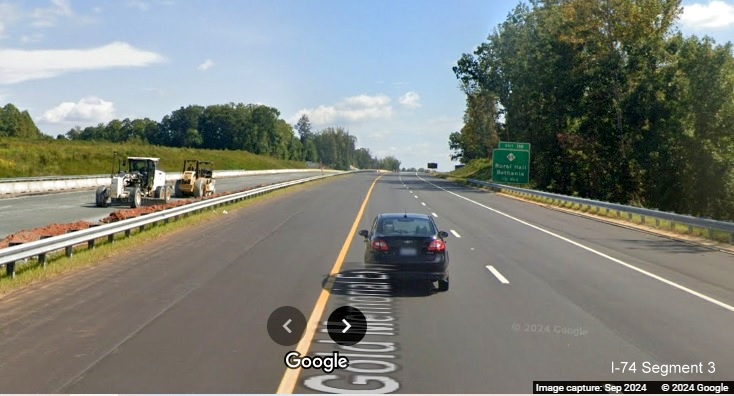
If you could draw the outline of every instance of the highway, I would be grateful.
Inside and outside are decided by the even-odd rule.
[[[94,202],[95,196],[94,190],[85,190],[72,192],[25,196],[13,198],[0,199],[0,216],[3,220],[0,224],[0,239],[17,231],[30,229],[54,223],[67,223],[82,220],[94,222],[107,216],[113,211],[130,207],[123,205],[113,205],[106,208],[97,208]],[[293,172],[276,174],[226,178],[220,178],[216,180],[217,192],[227,192],[263,184],[271,184],[311,176],[313,172]]]
[[[232,211],[201,227],[172,234],[113,257],[97,267],[2,297],[0,316],[0,389],[5,393],[355,393],[359,391],[413,393],[532,393],[533,380],[731,380],[734,376],[734,261],[731,255],[549,209],[423,175],[363,173],[337,177]],[[449,235],[451,289],[439,294],[419,282],[395,282],[378,273],[365,279],[362,238],[351,231],[368,228],[378,212],[428,212]],[[323,330],[328,314],[345,304],[355,306],[368,316],[368,332],[362,342],[348,347],[336,345]],[[286,305],[298,308],[313,324],[297,347],[282,346],[270,339],[266,327],[271,312]],[[286,352],[304,347],[311,356],[339,351],[350,358],[350,368],[327,374],[318,370],[287,370],[283,361]],[[644,364],[674,365],[701,365],[703,374],[643,373]],[[635,372],[612,372],[624,362],[636,362]]]

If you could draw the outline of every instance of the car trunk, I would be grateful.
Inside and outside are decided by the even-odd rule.
[[[387,256],[393,260],[402,261],[433,260],[435,253],[429,253],[428,248],[433,239],[432,237],[416,236],[384,236],[380,238],[387,243],[389,250],[383,253],[383,257]]]

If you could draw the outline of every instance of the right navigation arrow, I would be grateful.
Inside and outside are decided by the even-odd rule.
[[[342,332],[342,333],[346,333],[351,327],[351,325],[344,319],[342,319],[342,321],[346,326]]]

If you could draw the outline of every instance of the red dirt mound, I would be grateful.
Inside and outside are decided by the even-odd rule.
[[[192,200],[179,200],[177,201],[172,201],[166,204],[161,204],[137,208],[123,209],[112,212],[109,216],[99,221],[102,223],[110,223],[140,216],[184,205],[192,202]]]
[[[79,230],[89,228],[92,224],[85,221],[78,221],[73,223],[59,224],[53,224],[29,230],[24,230],[10,235],[0,241],[0,248],[8,247],[12,243],[25,243],[35,241],[47,236],[55,236],[64,234],[71,230]]]

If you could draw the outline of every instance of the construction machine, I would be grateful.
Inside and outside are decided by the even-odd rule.
[[[170,200],[172,193],[172,186],[166,182],[166,175],[159,167],[159,158],[147,157],[127,157],[125,164],[128,170],[123,170],[123,162],[118,160],[118,172],[111,175],[111,182],[109,186],[99,186],[96,191],[96,197],[95,202],[98,207],[107,207],[110,203],[117,204],[129,204],[131,208],[137,208],[143,205],[144,200],[155,200],[166,203]]]
[[[185,160],[183,165],[182,178],[176,181],[174,187],[174,192],[176,197],[192,196],[197,198],[215,194],[215,184],[216,180],[213,176],[214,163],[209,161],[191,160]]]

